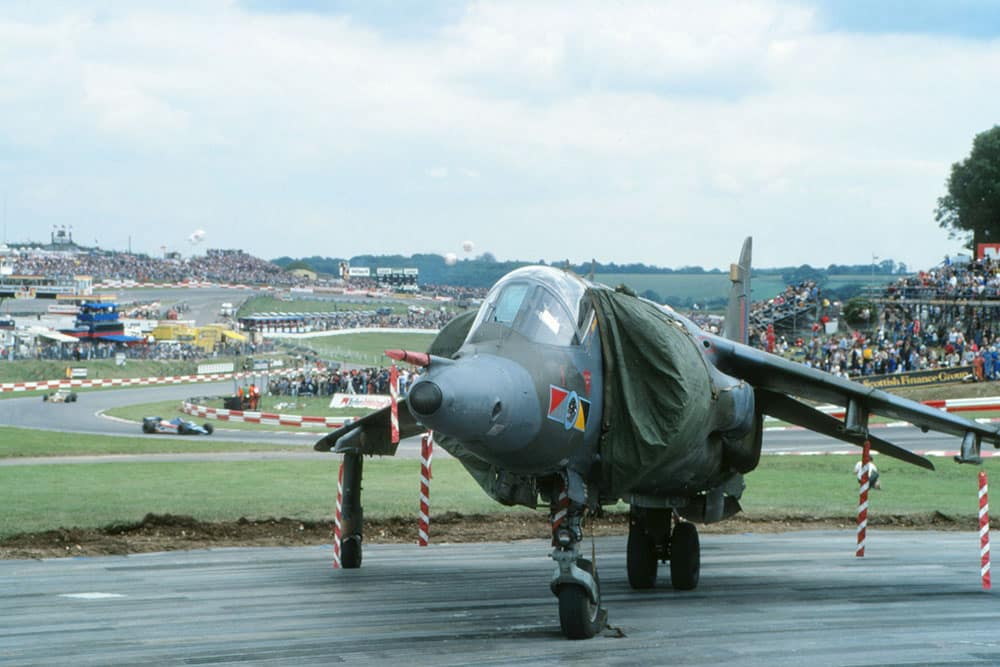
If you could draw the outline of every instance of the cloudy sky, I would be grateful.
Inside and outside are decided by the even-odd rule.
[[[302,0],[0,1],[0,211],[6,241],[46,240],[53,225],[71,225],[77,242],[155,252],[164,246],[187,253],[209,247],[240,247],[262,257],[458,251],[466,238],[502,259],[637,261],[668,266],[728,266],[745,235],[755,236],[755,265],[870,263],[873,254],[926,268],[960,247],[932,219],[952,162],[967,156],[974,135],[1000,122],[1000,6],[989,0],[822,0],[493,2],[348,0],[321,3]],[[200,249],[185,240],[197,228],[207,233]]]

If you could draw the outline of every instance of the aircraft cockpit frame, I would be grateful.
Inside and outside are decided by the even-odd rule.
[[[519,269],[509,274],[492,288],[483,302],[466,339],[466,343],[478,343],[502,340],[508,332],[514,331],[533,343],[558,346],[577,346],[584,342],[591,331],[594,318],[593,307],[585,297],[587,285],[575,275],[551,267],[533,266]]]

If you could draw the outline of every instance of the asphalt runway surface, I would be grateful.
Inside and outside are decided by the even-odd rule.
[[[853,531],[702,536],[702,584],[693,592],[673,592],[664,566],[654,591],[631,592],[625,575],[624,538],[598,538],[597,555],[609,628],[593,640],[568,641],[560,635],[556,599],[547,588],[553,567],[545,541],[430,546],[367,545],[361,570],[332,570],[330,547],[209,550],[111,557],[0,562],[0,664],[305,664],[506,665],[517,664],[662,665],[1000,665],[1000,610],[995,595],[982,590],[978,570],[978,537],[973,533],[871,531],[867,558],[855,558]]]

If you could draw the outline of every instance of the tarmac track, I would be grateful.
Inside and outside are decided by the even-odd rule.
[[[172,400],[180,401],[186,398],[200,396],[230,395],[233,391],[233,382],[203,383],[138,388],[110,389],[79,392],[77,402],[71,403],[48,404],[37,395],[21,398],[0,399],[0,423],[11,426],[45,430],[113,436],[141,436],[140,425],[99,416],[101,412],[116,407]],[[225,429],[222,422],[213,422],[222,426],[212,438],[236,442],[266,442],[278,444],[311,444],[323,436],[321,431],[314,434],[302,434],[295,432],[259,431]],[[168,418],[176,415],[162,415]]]
[[[118,437],[133,437],[168,438],[173,436],[160,434],[144,436],[137,424],[101,416],[103,411],[116,407],[171,400],[181,400],[196,396],[229,395],[234,390],[231,382],[195,384],[100,390],[80,392],[75,403],[46,403],[38,395],[0,400],[0,424],[63,433],[77,433]],[[297,431],[268,430],[266,425],[259,430],[229,429],[222,421],[211,421],[216,428],[211,439],[232,442],[265,443],[288,446],[288,451],[262,452],[207,452],[203,453],[122,455],[97,457],[87,456],[67,456],[0,459],[0,466],[69,463],[93,463],[98,458],[104,462],[196,461],[255,460],[284,458],[330,460],[331,454],[312,451],[312,445],[328,431],[320,429]],[[404,458],[420,458],[420,438],[409,438],[400,444],[398,455]],[[435,456],[448,459],[448,454],[441,449]],[[191,441],[205,436],[185,436],[180,439]]]
[[[545,541],[430,546],[369,545],[360,570],[331,570],[331,547],[208,550],[113,557],[0,562],[0,664],[232,664],[538,665],[542,664],[641,665],[993,665],[1000,664],[999,609],[995,596],[981,590],[978,572],[978,539],[974,533],[870,532],[866,559],[855,558],[853,531],[820,531],[783,534],[703,535],[700,588],[682,593],[671,590],[664,566],[656,590],[631,592],[625,575],[624,538],[598,538],[598,560],[610,628],[594,640],[573,642],[560,637],[556,600],[547,587],[553,567]]]
[[[210,383],[102,390],[81,392],[76,403],[49,404],[35,396],[0,399],[0,424],[34,429],[113,436],[132,436],[141,435],[137,425],[100,416],[100,412],[114,407],[210,395],[225,395],[232,392],[232,382]],[[247,453],[159,454],[107,457],[106,461],[206,460],[215,461],[254,458],[298,458],[309,457],[325,460],[331,455],[311,451],[311,446],[324,434],[319,429],[313,432],[227,429],[224,422],[213,422],[216,427],[212,439],[233,442],[269,443],[288,446],[288,452]],[[856,447],[803,430],[765,431],[763,450],[770,454],[814,454],[860,451]],[[881,430],[880,435],[897,444],[916,451],[957,449],[960,443],[957,438],[935,433],[922,433],[919,429],[907,426]],[[21,461],[0,459],[0,466],[45,463],[93,462],[90,457],[44,457]],[[402,442],[397,456],[405,458],[419,458],[419,438],[411,438]],[[441,450],[435,452],[436,457],[447,457],[447,453]],[[148,437],[171,437],[156,435]]]

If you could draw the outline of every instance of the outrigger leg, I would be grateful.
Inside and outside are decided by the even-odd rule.
[[[361,503],[361,485],[363,469],[363,456],[356,451],[348,451],[344,453],[344,474],[343,478],[341,560],[342,567],[346,569],[360,568],[362,560],[363,516],[363,511]]]
[[[582,522],[586,508],[583,481],[576,473],[569,471],[557,479],[550,504],[550,515],[553,550],[551,555],[557,566],[550,585],[553,593],[558,597],[561,628],[565,636],[571,639],[584,639],[593,637],[605,627],[607,615],[601,604],[600,583],[595,563],[580,556],[579,545],[583,538]],[[573,493],[576,489],[578,483],[582,493]]]

